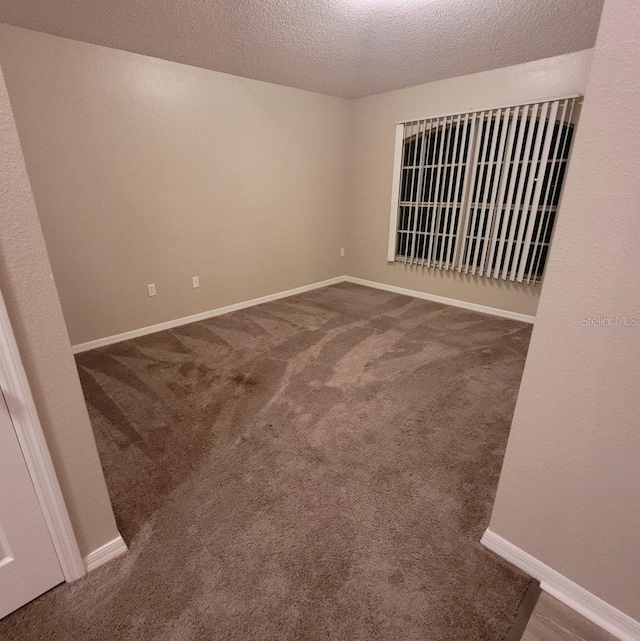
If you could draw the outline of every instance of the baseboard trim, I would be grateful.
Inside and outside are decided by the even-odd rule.
[[[346,276],[339,276],[334,278],[249,300],[222,307],[196,314],[110,336],[82,343],[72,346],[73,353],[75,354],[165,330],[225,314],[272,301],[292,296],[328,286],[340,283],[345,281]]]
[[[638,641],[640,637],[640,623],[599,598],[553,569],[487,528],[481,540],[484,546],[539,581],[541,589],[545,591],[622,641]]]
[[[257,298],[237,303],[181,318],[82,343],[72,346],[73,353],[75,354],[131,339],[214,317],[276,300],[292,296],[343,282],[347,282],[439,303],[528,323],[534,323],[536,317],[518,313],[427,293],[345,275]]]
[[[122,537],[120,535],[101,546],[84,557],[84,562],[87,573],[96,569],[127,552],[128,548]]]
[[[377,282],[348,276],[346,276],[344,280],[351,283],[391,292],[431,301],[434,302],[466,309],[482,313],[506,318],[531,324],[535,322],[535,316],[528,315],[460,300],[445,297]]]

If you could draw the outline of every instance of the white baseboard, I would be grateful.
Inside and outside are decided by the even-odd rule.
[[[539,581],[543,590],[599,626],[621,641],[640,641],[640,623],[599,598],[500,536],[487,529],[482,538],[481,543],[489,549]]]
[[[528,315],[483,305],[436,295],[377,282],[348,276],[346,276],[344,280],[351,283],[409,296],[443,304],[462,308],[483,313],[528,323],[535,323],[535,316]]]
[[[237,303],[196,314],[106,337],[74,345],[72,349],[75,354],[176,327],[214,317],[268,302],[288,297],[343,282],[347,282],[444,304],[492,315],[503,317],[532,324],[536,317],[505,310],[422,292],[371,281],[348,276],[339,276],[333,278],[292,289]]]
[[[128,549],[126,544],[120,535],[119,536],[101,546],[84,557],[84,561],[87,572],[90,572],[125,553]]]
[[[74,345],[72,349],[74,354],[105,346],[138,337],[218,316],[268,302],[288,297],[346,281],[344,275],[292,289],[241,302],[192,315],[110,336]]]

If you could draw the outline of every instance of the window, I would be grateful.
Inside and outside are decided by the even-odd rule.
[[[539,282],[544,272],[579,108],[577,97],[560,100],[408,122],[397,126],[394,183],[388,260],[529,283]]]

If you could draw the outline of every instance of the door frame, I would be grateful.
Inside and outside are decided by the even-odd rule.
[[[0,291],[0,381],[18,440],[51,538],[66,582],[74,581],[86,575],[86,570],[53,464],[20,355],[2,293]]]

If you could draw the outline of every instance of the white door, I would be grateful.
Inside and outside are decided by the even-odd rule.
[[[39,504],[13,425],[3,394],[0,391],[0,619],[6,615],[63,581],[64,577]]]

